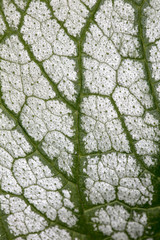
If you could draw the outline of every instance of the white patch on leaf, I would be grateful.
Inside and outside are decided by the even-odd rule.
[[[86,166],[83,170],[86,176],[85,184],[86,190],[84,191],[86,195],[86,201],[90,200],[94,204],[110,202],[118,198],[121,202],[121,200],[130,205],[134,206],[137,204],[141,205],[147,203],[151,204],[153,196],[153,188],[150,174],[145,173],[143,177],[142,170],[138,164],[137,166],[136,160],[132,157],[125,154],[121,154],[111,153],[112,154],[103,155],[100,157],[96,157],[92,158],[88,156],[85,163]]]
[[[102,209],[96,211],[95,213],[95,217],[92,217],[91,219],[93,223],[94,228],[97,232],[97,230],[101,232],[105,235],[110,236],[115,240],[127,240],[129,239],[129,236],[135,239],[142,236],[144,232],[144,227],[146,226],[147,222],[147,218],[146,213],[144,213],[140,214],[134,211],[133,210],[133,215],[131,218],[131,214],[122,206],[118,205],[114,205],[112,206],[108,206],[105,208],[100,208]],[[124,238],[122,239],[122,235]],[[116,231],[117,233],[114,232]]]
[[[87,98],[83,98],[83,101],[81,107],[82,114],[81,121],[82,121],[81,125],[82,127],[85,131],[86,135],[83,139],[86,151],[90,153],[91,152],[100,150],[101,152],[105,152],[109,150],[113,147],[115,150],[129,152],[130,150],[127,139],[117,114],[113,107],[112,103],[111,102],[108,98],[105,98],[97,96],[91,96]]]
[[[59,228],[58,226],[54,226],[54,227],[47,228],[46,230],[41,232],[42,233],[35,234],[31,234],[27,236],[27,240],[44,240],[42,239],[49,240],[53,240],[53,239],[57,240],[61,240],[63,239],[68,240],[72,240],[72,239],[69,233],[64,229]],[[16,240],[18,240],[17,238]]]
[[[31,96],[35,96],[39,98],[46,99],[50,99],[56,96],[49,83],[42,74],[38,66],[32,61],[30,59],[26,50],[25,51],[23,46],[15,35],[5,41],[5,44],[0,45],[1,52],[0,55],[4,60],[0,60],[0,73],[1,81],[2,97],[9,109],[14,111],[15,113],[19,113],[24,103],[25,103],[26,97]]]
[[[3,0],[2,3],[3,1],[2,6],[2,8],[4,11],[5,16],[8,23],[10,27],[17,28],[20,21],[20,17],[21,17],[20,13],[17,11],[15,6],[12,2],[7,0]]]
[[[137,99],[144,107],[149,108],[153,107],[153,104],[152,97],[149,91],[150,91],[149,87],[145,78],[143,67],[144,67],[142,63],[140,62],[127,59],[127,60],[122,61],[122,62],[119,69],[118,70],[118,83],[122,86],[128,88],[128,89]],[[138,103],[137,105],[136,103],[136,109],[137,107]]]
[[[83,62],[85,69],[84,74],[85,80],[84,85],[86,86],[84,87],[89,89],[91,93],[96,93],[106,95],[110,95],[113,91],[113,90],[116,85],[116,73],[112,67],[110,67],[106,62],[102,63],[94,59],[90,58],[84,58]]]
[[[37,141],[42,141],[42,148],[51,159],[56,158],[58,159],[58,166],[69,174],[71,174],[71,168],[73,164],[72,154],[74,153],[74,145],[70,138],[74,135],[73,124],[74,124],[71,110],[67,108],[66,104],[61,103],[57,100],[52,100],[46,102],[37,98],[29,98],[21,113],[20,117],[23,125],[29,134],[31,136]]]
[[[5,30],[6,30],[6,26],[1,15],[0,16],[0,35],[3,35]]]
[[[53,56],[46,60],[43,65],[45,69],[48,74],[57,85],[59,90],[64,93],[64,94],[67,98],[68,99],[72,101],[76,101],[76,95],[77,93],[74,86],[76,84],[77,78],[77,74],[75,70],[75,65],[76,67],[75,61],[70,59],[66,57],[57,56]]]
[[[159,22],[160,16],[160,0],[150,0],[149,4],[150,5],[145,8],[143,13],[146,19],[146,36],[149,40],[149,42],[153,42],[157,39],[160,38],[160,20]]]
[[[76,55],[76,48],[75,44],[68,36],[55,19],[51,19],[50,13],[47,19],[43,18],[48,10],[46,4],[38,2],[32,2],[27,12],[27,14],[24,18],[24,23],[21,29],[22,34],[24,39],[27,43],[31,45],[33,53],[37,60],[43,61],[43,65],[46,72],[53,82],[57,84],[59,91],[63,93],[69,100],[73,101],[77,100],[75,98],[77,92],[75,88],[74,83],[77,79],[75,68],[75,61],[67,57]],[[35,17],[34,10],[31,6],[35,4],[39,14]]]
[[[116,48],[112,42],[112,41],[107,38],[97,26],[92,24],[90,28],[90,30],[86,35],[86,40],[84,44],[84,48],[83,51],[91,58],[95,59],[99,62],[101,63],[105,63],[115,70],[117,70],[119,66],[121,58]]]
[[[26,0],[14,0],[15,3],[19,8],[24,9],[25,9],[27,3]]]
[[[0,197],[1,209],[8,215],[7,218],[8,227],[9,227],[11,233],[15,236],[22,235],[30,233],[44,230],[47,225],[48,225],[45,219],[38,214],[32,211],[30,206],[27,206],[25,202],[19,198],[17,197],[12,197],[9,195],[0,195]]]
[[[135,22],[135,12],[131,5],[122,0],[115,0],[114,2],[110,0],[108,1],[104,1],[100,8],[96,14],[95,19],[99,27],[103,32],[106,37],[110,40],[120,54],[125,57],[132,57],[134,58],[139,57],[139,53],[137,49],[141,48],[139,43],[138,36],[138,29],[135,25],[134,20]],[[110,58],[111,60],[112,62],[112,58]]]
[[[76,36],[80,34],[82,28],[85,24],[86,20],[87,17],[89,12],[86,7],[82,4],[80,0],[68,0],[70,1],[64,0],[58,0],[60,1],[55,0],[51,0],[50,3],[53,9],[55,17],[59,20],[63,22],[64,22],[64,26],[66,27],[68,31],[71,35]]]
[[[49,168],[41,163],[38,157],[35,156],[27,161],[24,159],[19,159],[14,163],[13,168],[13,172],[16,179],[19,184],[24,190],[24,195],[27,200],[32,204],[42,213],[46,214],[47,217],[53,221],[57,218],[57,215],[61,221],[65,223],[69,226],[73,226],[77,223],[77,219],[72,211],[74,208],[74,204],[70,200],[71,196],[68,190],[65,190],[64,194],[59,192],[59,191],[63,186],[60,178],[54,176]]]

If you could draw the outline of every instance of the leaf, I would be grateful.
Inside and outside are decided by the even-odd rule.
[[[160,1],[152,0],[76,0],[0,0],[0,81],[1,85],[0,112],[0,239],[31,240],[76,240],[103,239],[124,240],[135,239],[158,240],[160,236],[159,226],[160,212],[160,186],[159,149],[160,131],[159,127],[160,97]]]

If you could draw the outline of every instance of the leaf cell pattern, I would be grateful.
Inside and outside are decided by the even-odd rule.
[[[160,238],[159,224],[160,214],[159,206],[160,202],[159,146],[160,136],[159,120],[160,108],[160,0],[154,0],[29,0],[0,0],[0,7],[0,240],[62,240],[97,240],[132,240],[137,239],[156,240]]]

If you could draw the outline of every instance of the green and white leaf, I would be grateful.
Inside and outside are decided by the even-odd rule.
[[[160,112],[160,0],[0,0],[0,240],[114,240],[160,240],[160,158],[160,130],[159,126]]]

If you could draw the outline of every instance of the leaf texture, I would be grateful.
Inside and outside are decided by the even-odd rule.
[[[160,239],[159,223],[160,225],[160,185],[159,150],[160,132],[159,124],[160,104],[160,0],[155,0],[0,0],[0,7],[0,240],[101,240],[156,240]]]

